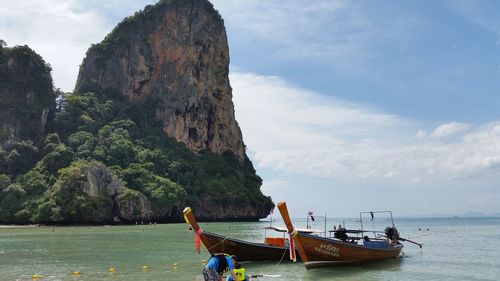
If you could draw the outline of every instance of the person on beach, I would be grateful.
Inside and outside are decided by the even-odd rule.
[[[228,275],[226,281],[252,281],[251,275],[248,275],[246,272],[245,268],[242,267],[240,263],[236,263],[234,271],[237,279],[236,280],[230,275]]]
[[[202,272],[205,281],[222,281],[222,276],[225,271],[229,271],[231,276],[233,280],[238,280],[236,276],[234,271],[237,260],[237,257],[234,255],[230,256],[226,254],[220,253],[221,254],[216,254],[211,257],[208,261]]]

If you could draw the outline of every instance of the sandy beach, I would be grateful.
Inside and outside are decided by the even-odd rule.
[[[41,225],[39,224],[33,224],[29,225],[0,225],[0,229],[15,228],[31,228],[38,227]]]

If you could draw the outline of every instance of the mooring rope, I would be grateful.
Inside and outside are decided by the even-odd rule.
[[[207,250],[210,250],[220,244],[227,240],[227,239],[231,237],[227,236],[224,238],[224,239],[210,247],[211,248],[207,248]]]
[[[283,255],[282,256],[278,262],[275,266],[273,270],[274,271],[276,270],[278,266],[282,263],[283,260],[285,255],[286,255],[287,251],[286,247],[283,252]]]

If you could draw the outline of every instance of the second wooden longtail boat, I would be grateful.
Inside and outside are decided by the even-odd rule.
[[[335,238],[327,238],[296,231],[291,221],[285,201],[277,204],[277,205],[289,233],[293,239],[301,259],[304,263],[307,269],[331,266],[344,263],[358,263],[399,257],[404,246],[398,241],[408,241],[407,239],[400,238],[396,228],[394,226],[386,228],[384,239],[376,238],[369,239],[367,235],[361,238],[353,237],[348,237],[346,233],[362,233],[371,231],[339,229],[336,233]]]
[[[195,233],[195,244],[198,244],[197,249],[199,249],[199,242],[202,242],[206,248],[212,255],[216,253],[224,253],[237,256],[239,261],[266,261],[264,260],[275,261],[286,260],[285,257],[289,252],[288,238],[284,237],[265,237],[264,243],[250,242],[205,231],[199,226],[193,213],[189,207],[186,207],[183,212],[186,222],[191,225],[192,228]],[[264,229],[273,230],[284,234],[287,232],[286,228],[274,227],[271,226]],[[309,232],[310,234],[316,230],[306,229],[301,231]]]

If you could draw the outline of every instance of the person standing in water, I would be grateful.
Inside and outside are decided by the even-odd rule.
[[[202,272],[205,281],[222,281],[222,276],[225,271],[229,271],[231,276],[234,280],[238,280],[236,276],[234,271],[236,262],[237,262],[237,257],[234,255],[230,256],[226,254],[220,253],[221,254],[216,254],[211,257],[208,261]]]

